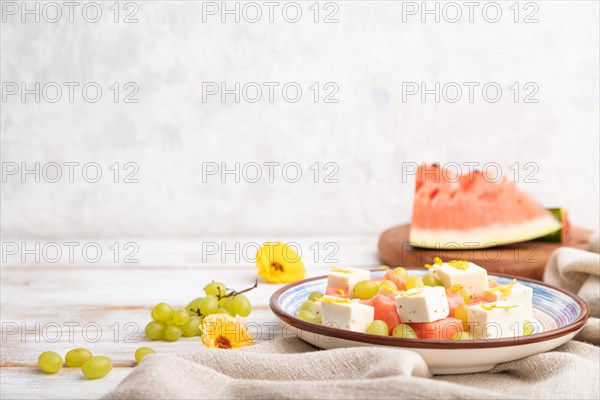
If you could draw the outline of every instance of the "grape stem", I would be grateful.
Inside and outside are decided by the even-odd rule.
[[[195,310],[194,309],[190,309],[190,311],[194,312],[198,315],[196,316],[203,317],[203,315],[201,313],[199,308]]]
[[[251,287],[244,289],[240,291],[236,291],[235,289],[228,288],[228,290],[232,290],[229,292],[222,296],[220,295],[216,296],[219,300],[224,298],[233,297],[240,294],[250,291],[258,287],[258,280],[255,280],[255,284]]]
[[[232,297],[252,290],[258,287],[258,280],[255,280],[255,284],[251,287],[244,289],[240,291],[236,291],[235,289],[228,288],[226,289],[231,291],[222,296],[218,295],[216,296],[218,300],[225,298]],[[191,309],[189,310],[197,314],[197,316],[203,317],[203,314],[201,313],[199,308],[195,310]]]

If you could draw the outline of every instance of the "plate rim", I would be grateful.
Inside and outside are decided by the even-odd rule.
[[[326,279],[328,275],[323,275],[306,279],[285,285],[274,292],[269,301],[270,308],[279,319],[295,328],[317,334],[357,342],[394,347],[430,349],[467,349],[496,348],[514,346],[519,346],[547,341],[558,338],[582,328],[590,317],[590,311],[587,302],[578,296],[566,290],[547,283],[532,279],[505,274],[494,273],[495,276],[526,281],[563,293],[573,299],[581,307],[581,313],[574,321],[564,327],[527,336],[520,336],[516,338],[506,338],[486,340],[476,340],[467,342],[443,340],[436,341],[424,339],[405,339],[344,330],[315,324],[302,320],[286,312],[279,304],[279,298],[287,291],[297,286],[316,280]],[[371,269],[370,272],[381,271],[380,269]],[[410,270],[418,270],[415,268],[406,268]]]

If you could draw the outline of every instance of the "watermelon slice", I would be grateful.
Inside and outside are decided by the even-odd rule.
[[[568,239],[569,235],[569,222],[568,215],[566,210],[562,208],[551,208],[547,209],[562,223],[562,228],[557,231],[545,236],[535,239],[538,241],[564,243]]]
[[[562,224],[534,198],[517,187],[515,183],[504,177],[498,180],[479,171],[473,171],[464,175],[457,175],[454,169],[443,169],[438,164],[420,166],[417,171],[415,196],[409,242],[416,247],[443,249],[482,248],[529,240],[548,235],[561,229]]]

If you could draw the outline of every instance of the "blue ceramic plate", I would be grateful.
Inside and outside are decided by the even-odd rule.
[[[503,275],[488,275],[489,279],[495,279],[500,285],[510,283],[513,279],[533,289],[534,325],[534,334],[509,338],[466,341],[441,341],[418,339],[404,339],[392,337],[386,337],[326,327],[301,320],[295,317],[300,306],[313,291],[325,292],[328,277],[322,276],[304,280],[281,288],[271,297],[270,305],[274,313],[300,338],[323,349],[366,345],[387,346],[411,349],[420,353],[435,374],[475,372],[488,370],[500,362],[510,361],[553,349],[569,340],[579,332],[589,317],[589,309],[586,303],[579,297],[566,291],[538,281]],[[423,275],[426,270],[409,270],[409,275]],[[384,270],[372,271],[372,277],[383,276]],[[460,350],[460,358],[455,354]]]

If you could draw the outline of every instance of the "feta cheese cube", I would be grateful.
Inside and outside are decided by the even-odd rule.
[[[507,301],[518,305],[523,308],[524,318],[531,322],[533,318],[533,289],[518,282],[514,281],[510,284],[496,286],[485,290],[482,297],[488,302]]]
[[[400,319],[403,323],[418,322],[431,322],[448,317],[449,313],[449,306],[446,294],[445,288],[438,286],[432,287],[426,286],[422,288],[416,288],[408,290],[396,295],[395,298],[397,309]]]
[[[321,316],[321,301],[315,301],[313,307],[312,312],[317,316]]]
[[[435,278],[441,280],[439,276],[438,275],[438,270],[436,268],[432,268],[428,270],[428,273]]]
[[[348,289],[348,294],[351,298],[353,295],[353,289],[354,285],[360,281],[370,279],[370,272],[367,270],[355,268],[339,268],[335,267],[330,270],[328,277],[328,286],[336,287],[341,288]]]
[[[485,303],[469,306],[467,310],[467,317],[469,330],[476,335],[485,339],[496,339],[521,336],[523,332],[524,309],[519,305],[511,302],[503,301],[495,301],[497,302]]]
[[[489,288],[487,277],[487,271],[483,268],[473,263],[465,261],[467,267],[464,269],[452,266],[452,262],[434,265],[436,276],[442,283],[444,287],[449,288],[455,285],[462,285],[468,288],[473,292],[475,296],[482,296],[485,289]]]
[[[321,316],[323,325],[339,329],[344,329],[359,332],[366,332],[366,328],[374,319],[374,308],[371,306],[360,303],[360,302],[347,299],[342,299],[326,296],[321,300]]]

